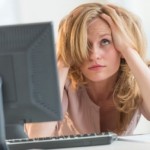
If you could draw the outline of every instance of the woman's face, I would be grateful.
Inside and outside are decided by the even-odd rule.
[[[113,44],[113,38],[112,40],[111,30],[108,24],[103,20],[99,18],[95,18],[88,26],[88,32],[89,52],[89,60],[86,61],[82,64],[80,68],[83,74],[87,79],[95,82],[105,80],[116,74],[119,69],[120,64],[120,60],[121,56],[120,54],[115,48]]]

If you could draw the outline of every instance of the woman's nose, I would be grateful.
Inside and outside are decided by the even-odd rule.
[[[103,57],[103,50],[102,50],[98,48],[94,48],[90,49],[89,59],[91,60],[95,60],[100,59]]]

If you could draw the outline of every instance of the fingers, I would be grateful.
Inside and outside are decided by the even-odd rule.
[[[117,29],[123,32],[125,32],[124,24],[124,20],[121,15],[122,14],[118,14],[116,11],[117,7],[116,9],[115,6],[111,5],[105,5],[104,7],[103,5],[102,11],[105,12],[101,14],[100,17],[104,19],[109,25],[112,30],[115,29],[115,30]]]
[[[115,25],[111,17],[103,13],[103,14],[100,15],[100,17],[106,21],[109,25],[112,30],[115,26]]]
[[[118,16],[121,16],[121,10],[119,10],[119,8],[115,6],[111,5],[104,5],[102,9],[103,12],[109,15],[112,14],[110,15],[114,16],[115,19],[119,19],[120,17]]]
[[[105,13],[100,14],[100,17],[106,21],[109,25],[111,29],[113,40],[114,44],[116,49],[121,52],[121,49],[119,49],[123,46],[124,48],[128,47],[129,44],[127,43],[131,43],[130,37],[126,34],[126,29],[127,31],[126,26],[124,20],[122,17],[123,16],[117,15],[119,14],[115,11],[117,10],[112,7],[114,6],[110,6],[106,5],[102,8],[102,11]]]

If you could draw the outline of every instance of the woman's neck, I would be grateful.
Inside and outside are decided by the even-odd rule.
[[[89,81],[87,85],[87,92],[90,98],[95,104],[100,105],[101,102],[104,101],[112,99],[113,91],[114,91],[114,87],[116,83],[117,76],[115,75],[109,78],[109,79],[98,82],[95,82]]]

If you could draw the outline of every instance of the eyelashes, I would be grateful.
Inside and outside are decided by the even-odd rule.
[[[103,38],[105,39],[101,39],[99,42],[99,47],[107,46],[108,45],[112,43],[112,41],[113,40],[109,39]],[[93,47],[91,42],[89,40],[87,44],[89,50],[93,48],[91,47]]]
[[[108,45],[112,42],[110,40],[106,39],[102,39],[100,42],[100,46],[103,46]]]

